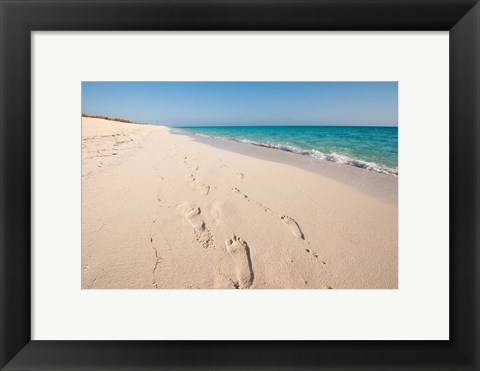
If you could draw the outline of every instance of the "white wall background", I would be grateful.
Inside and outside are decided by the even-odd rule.
[[[448,134],[448,34],[444,32],[366,32],[360,33],[338,32],[156,32],[152,33],[34,32],[32,36],[33,122],[34,142],[33,157],[34,201],[32,283],[32,338],[38,340],[63,339],[448,339]],[[81,144],[81,80],[131,81],[399,81],[399,290],[81,290]]]

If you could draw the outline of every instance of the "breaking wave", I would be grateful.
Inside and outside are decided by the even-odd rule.
[[[246,139],[237,139],[218,136],[208,135],[200,133],[194,133],[194,135],[202,137],[218,139],[235,142],[249,144],[262,147],[280,150],[302,155],[307,155],[313,158],[351,166],[393,176],[398,176],[398,169],[391,168],[372,162],[368,162],[358,159],[353,158],[333,152],[328,154],[316,149],[305,150],[284,144],[258,142]]]

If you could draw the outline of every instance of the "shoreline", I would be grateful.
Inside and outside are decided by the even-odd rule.
[[[93,118],[82,118],[82,289],[398,289],[398,235],[397,178],[354,167],[313,159],[287,152],[245,144],[173,134],[171,128],[158,125],[132,124]]]
[[[256,158],[298,167],[302,169],[319,175],[324,176],[354,188],[370,196],[393,205],[398,206],[398,176],[388,174],[384,174],[346,164],[338,163],[280,149],[248,143],[202,135],[200,135],[172,127],[167,127],[173,135],[180,135],[192,138],[194,141],[229,151]]]
[[[334,153],[336,152],[326,153],[317,148],[308,148],[298,147],[298,144],[272,144],[265,138],[266,142],[259,141],[255,139],[251,139],[222,136],[222,134],[212,135],[195,131],[196,127],[170,127],[172,131],[202,137],[232,142],[249,144],[260,147],[274,149],[288,152],[300,155],[307,155],[315,159],[347,165],[361,169],[364,169],[378,173],[398,177],[398,164],[394,167],[390,167],[390,165],[382,164],[344,154]],[[332,129],[343,128],[363,129],[370,128],[374,128],[368,126],[362,127],[340,126],[304,126],[306,130],[314,128],[328,128]],[[300,126],[265,126],[264,129],[276,128],[280,129],[289,128],[297,128]],[[213,126],[207,127],[198,127],[198,129],[216,129],[217,127]],[[238,126],[233,128],[251,128],[248,126]],[[393,127],[380,127],[383,129],[397,129]],[[219,129],[224,129],[225,127],[218,126]]]

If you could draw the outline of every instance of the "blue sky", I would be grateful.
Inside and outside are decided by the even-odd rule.
[[[398,82],[82,82],[82,113],[124,118],[137,122],[156,123],[172,126],[218,126],[241,125],[323,125],[398,126]]]

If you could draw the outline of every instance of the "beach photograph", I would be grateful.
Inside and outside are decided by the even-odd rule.
[[[398,82],[118,82],[84,81],[82,85],[81,116],[82,200],[81,289],[398,289]]]

